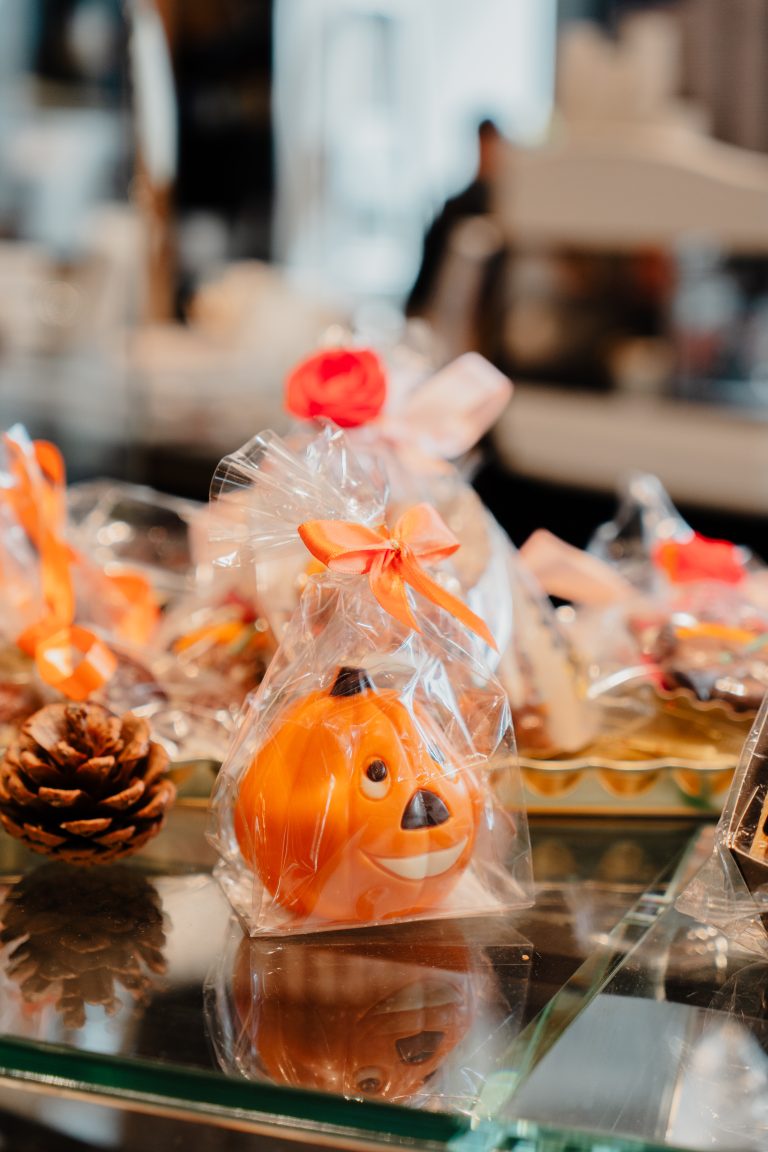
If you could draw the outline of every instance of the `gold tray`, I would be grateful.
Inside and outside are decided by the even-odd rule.
[[[601,735],[590,745],[573,753],[538,756],[521,751],[520,760],[528,807],[532,812],[600,814],[673,815],[720,812],[752,722],[752,714],[739,714],[717,702],[702,703],[683,692],[659,694],[648,688],[634,699],[646,711]]]

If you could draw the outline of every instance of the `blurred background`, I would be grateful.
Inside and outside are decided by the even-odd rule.
[[[0,423],[21,422],[62,445],[73,480],[107,473],[204,499],[216,460],[266,425],[282,429],[281,388],[288,367],[319,344],[345,336],[408,352],[432,368],[475,348],[515,379],[515,397],[485,446],[476,485],[518,544],[540,523],[578,544],[611,512],[616,484],[631,467],[655,471],[702,532],[739,539],[763,555],[768,479],[768,0],[472,0],[43,0],[0,1]]]

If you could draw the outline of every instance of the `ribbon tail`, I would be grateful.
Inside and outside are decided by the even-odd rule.
[[[497,645],[485,622],[466,605],[462,600],[450,593],[434,580],[411,558],[404,556],[401,559],[403,579],[422,595],[433,603],[442,608],[481,638],[494,650],[498,651]]]
[[[140,573],[126,572],[124,573],[104,574],[107,586],[116,594],[116,616],[115,629],[123,640],[132,644],[143,645],[149,642],[159,619],[159,606],[153,590],[148,580]]]
[[[369,583],[374,597],[383,609],[410,630],[421,632],[421,629],[409,603],[405,580],[399,569],[399,565],[391,560],[387,564],[385,556],[377,556],[369,572]]]
[[[63,625],[71,623],[75,613],[75,601],[70,568],[71,555],[69,547],[50,532],[46,531],[40,547],[41,571],[43,596],[48,607],[51,618]]]
[[[69,566],[69,548],[49,532],[45,531],[39,548],[41,589],[45,608],[45,614],[32,625],[26,628],[16,639],[17,646],[28,655],[34,655],[38,643],[73,621],[75,612],[74,594]]]

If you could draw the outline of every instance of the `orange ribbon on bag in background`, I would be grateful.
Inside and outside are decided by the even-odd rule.
[[[74,625],[70,625],[51,635],[37,645],[34,654],[38,673],[43,681],[69,698],[78,701],[84,700],[110,680],[117,668],[117,658],[105,643],[90,630]]]
[[[65,515],[64,490],[64,466],[62,457],[54,445],[40,440],[31,444],[31,454],[24,445],[6,433],[3,441],[8,453],[8,465],[14,483],[1,491],[39,556],[41,589],[46,611],[41,619],[23,632],[17,639],[18,646],[29,655],[34,655],[38,644],[48,636],[73,621],[75,605],[70,569],[73,558],[72,548],[60,537]]]
[[[455,596],[448,592],[425,572],[422,563],[434,563],[444,560],[456,552],[461,545],[434,508],[427,504],[419,504],[406,511],[390,532],[386,527],[376,529],[358,523],[333,520],[312,520],[299,525],[299,535],[311,553],[333,571],[368,576],[372,593],[380,605],[393,617],[414,631],[421,631],[408,599],[406,584],[445,610],[496,650],[496,644],[485,622]]]
[[[72,570],[74,564],[89,564],[62,538],[66,518],[65,469],[62,455],[54,444],[38,440],[27,445],[7,433],[2,438],[8,454],[8,466],[13,483],[0,489],[0,499],[6,499],[37,553],[39,559],[41,588],[45,609],[43,616],[19,635],[16,642],[22,651],[35,658],[39,675],[47,683],[72,699],[85,699],[110,679],[117,666],[117,659],[104,642],[90,630],[74,625],[76,606]],[[109,588],[119,599],[115,629],[124,639],[140,643],[147,638],[157,618],[158,608],[150,585],[144,577],[133,573],[113,576],[96,571],[97,578],[108,582]]]

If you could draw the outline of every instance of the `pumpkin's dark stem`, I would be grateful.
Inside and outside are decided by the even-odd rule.
[[[350,697],[365,691],[373,690],[373,685],[364,670],[352,667],[341,667],[329,694],[334,697]]]

